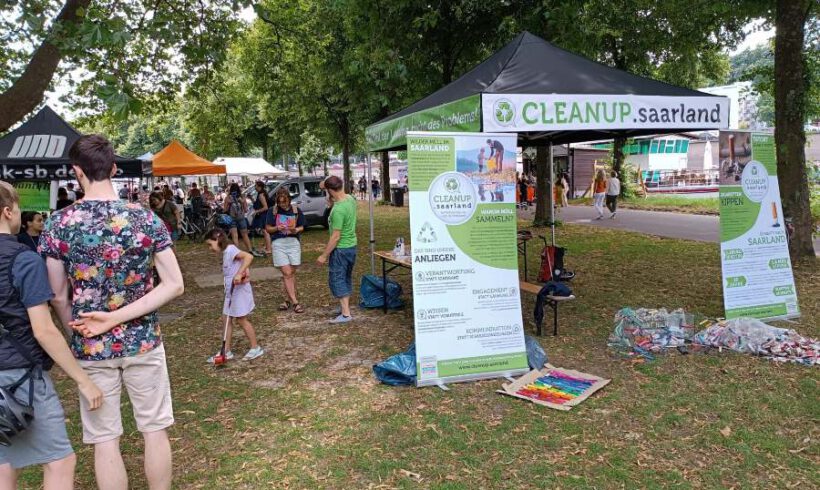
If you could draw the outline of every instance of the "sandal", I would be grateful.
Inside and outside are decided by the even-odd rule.
[[[296,313],[304,313],[305,309],[304,308],[301,304],[297,303],[293,305],[293,311]]]
[[[281,311],[286,311],[290,309],[291,305],[292,304],[288,301],[286,301],[279,305],[278,310]]]

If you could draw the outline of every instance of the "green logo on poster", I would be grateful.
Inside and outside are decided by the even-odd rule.
[[[515,113],[515,107],[511,100],[505,99],[498,99],[494,105],[494,115],[497,123],[502,126],[508,126],[513,122]]]
[[[446,190],[451,193],[454,193],[458,191],[460,187],[460,184],[457,179],[453,178],[450,178],[445,181],[444,185]]]

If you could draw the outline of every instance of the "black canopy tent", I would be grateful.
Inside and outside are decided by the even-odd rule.
[[[11,182],[20,181],[37,181],[68,180],[74,177],[68,155],[69,150],[81,134],[66,122],[49,107],[45,106],[33,117],[11,132],[0,138],[0,179]],[[137,159],[115,156],[117,168],[117,178],[141,178],[151,175],[151,164]]]
[[[552,167],[552,145],[673,132],[728,128],[728,99],[631,74],[573,54],[524,31],[486,60],[453,82],[398,112],[368,127],[365,134],[370,152],[406,149],[406,131],[473,132],[517,132],[519,146],[549,146]],[[372,203],[371,198],[371,249],[373,242]],[[369,159],[369,173],[373,169]]]

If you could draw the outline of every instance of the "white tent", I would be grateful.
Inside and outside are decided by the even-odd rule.
[[[288,173],[273,166],[261,158],[222,157],[218,157],[213,163],[225,165],[227,169],[227,175],[238,176],[260,176],[287,177]]]

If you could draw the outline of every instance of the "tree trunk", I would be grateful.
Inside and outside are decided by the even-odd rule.
[[[262,138],[262,156],[263,158],[267,163],[269,154],[268,141],[268,137],[266,133]]]
[[[624,147],[627,139],[623,137],[616,137],[613,142],[613,170],[616,172],[621,183],[621,196],[625,195],[625,193],[628,183],[622,172],[623,166],[625,160]]]
[[[390,178],[389,155],[389,151],[382,151],[381,154],[381,161],[382,165],[381,170],[382,200],[385,203],[389,204],[391,202],[390,189]]]
[[[348,134],[344,134],[343,149],[343,176],[344,188],[346,193],[352,193],[351,182],[351,171],[349,158],[350,156],[350,143]]]
[[[324,161],[323,159],[323,166],[324,176],[327,177],[328,175],[328,168],[327,164],[328,162],[326,158]]]
[[[59,49],[51,43],[51,32],[34,52],[21,76],[6,90],[0,94],[0,133],[4,132],[22,119],[42,102],[46,91],[63,56]],[[78,17],[77,12],[88,7],[90,0],[67,0],[53,23],[52,32],[64,25],[75,23]]]
[[[536,203],[536,207],[533,226],[548,226],[550,223],[550,210],[553,205],[553,193],[551,192],[549,180],[549,147],[541,145],[536,148],[535,171],[536,169],[536,190],[535,195]]]
[[[811,0],[778,0],[775,18],[775,136],[778,174],[784,215],[791,220],[794,229],[789,244],[792,259],[803,257],[815,257],[812,239],[813,224],[810,207],[810,190],[808,184],[805,161],[805,139],[804,126],[806,119],[806,66],[804,51],[805,22],[808,16]]]

